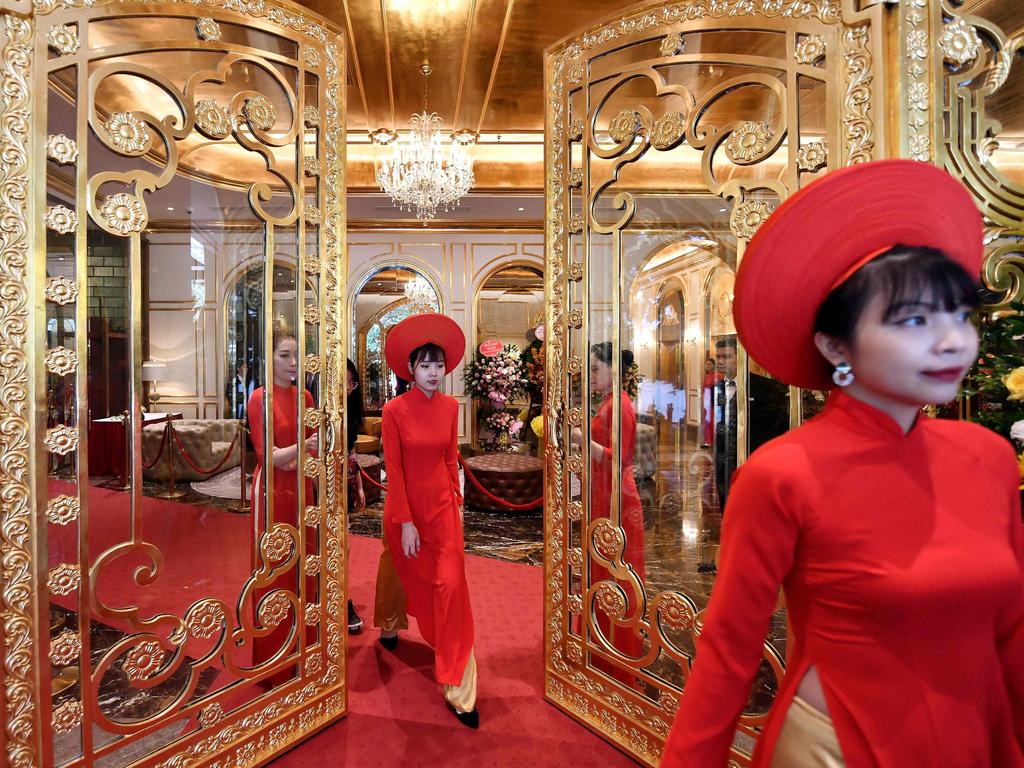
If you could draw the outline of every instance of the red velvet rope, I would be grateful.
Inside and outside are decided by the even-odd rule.
[[[148,464],[143,460],[143,468],[147,470],[156,466],[160,459],[167,443],[167,428],[164,429],[158,453],[151,463]]]
[[[233,453],[234,448],[238,441],[241,431],[237,432],[232,442],[221,461],[211,469],[204,469],[197,466],[190,458],[176,433],[170,425],[168,429],[172,434],[181,455],[193,470],[200,474],[212,474],[218,472],[226,463]]]
[[[531,502],[523,504],[514,504],[498,497],[493,494],[485,488],[466,465],[460,452],[458,457],[466,475],[477,489],[489,499],[493,502],[509,509],[522,511],[534,509],[543,502],[543,496]],[[360,466],[359,469],[362,476],[374,486],[386,492],[387,487],[379,483],[369,476],[365,470]]]

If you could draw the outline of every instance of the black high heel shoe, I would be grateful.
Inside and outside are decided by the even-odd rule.
[[[479,715],[478,710],[474,709],[472,711],[464,713],[457,710],[451,703],[446,701],[445,703],[461,724],[472,729],[478,729],[479,725]]]
[[[399,641],[399,637],[397,634],[390,637],[380,636],[379,639],[380,644],[387,650],[393,652],[397,647]]]

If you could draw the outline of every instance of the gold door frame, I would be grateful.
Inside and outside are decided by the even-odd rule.
[[[343,615],[346,592],[344,478],[338,467],[344,452],[342,329],[346,328],[344,208],[344,41],[340,32],[320,17],[284,0],[170,0],[158,3],[106,0],[43,0],[0,3],[3,97],[0,119],[0,218],[0,480],[2,580],[0,642],[4,665],[2,718],[6,764],[18,768],[52,764],[51,731],[80,726],[90,730],[96,701],[75,701],[54,710],[49,697],[48,598],[55,585],[85,589],[97,573],[69,563],[47,570],[47,521],[56,515],[88,525],[86,503],[68,495],[47,505],[47,455],[87,454],[87,409],[86,332],[85,222],[91,219],[99,228],[130,240],[130,360],[135,361],[129,387],[131,412],[140,413],[142,386],[140,370],[141,265],[138,245],[146,222],[144,193],[169,183],[177,161],[174,120],[148,126],[167,147],[167,165],[159,179],[148,170],[86,178],[86,104],[91,106],[94,93],[81,90],[87,79],[79,74],[77,137],[84,162],[76,166],[75,225],[76,279],[46,278],[46,182],[48,73],[61,65],[86,70],[92,51],[78,41],[90,19],[160,15],[199,21],[191,46],[225,54],[243,47],[218,41],[218,21],[285,38],[295,45],[296,58],[270,54],[297,73],[289,135],[301,137],[316,128],[315,157],[298,164],[292,178],[276,173],[292,191],[292,212],[278,217],[262,208],[263,190],[250,190],[250,204],[265,223],[266,253],[273,254],[272,225],[294,222],[301,255],[297,271],[319,279],[318,302],[298,314],[296,338],[316,337],[319,355],[300,356],[299,379],[307,373],[320,375],[320,403],[302,414],[302,424],[322,431],[321,458],[299,455],[302,472],[320,485],[320,504],[305,507],[305,524],[319,531],[319,556],[298,562],[299,573],[319,574],[320,604],[296,604],[296,625],[320,624],[318,643],[307,649],[300,638],[299,677],[225,715],[215,697],[186,705],[181,695],[169,708],[141,722],[140,731],[198,716],[199,729],[145,757],[144,763],[166,765],[259,765],[344,714],[347,708]],[[47,372],[73,376],[76,387],[76,425],[59,424],[47,429],[45,402]],[[46,303],[69,304],[78,300],[76,350],[46,349]],[[116,224],[95,198],[99,185],[113,180],[134,187],[128,225]],[[133,418],[132,502],[141,499],[141,422]],[[185,113],[189,131],[197,115],[190,96],[166,91]],[[254,119],[247,112],[250,133],[269,148],[272,144]],[[316,79],[315,103],[306,105],[306,75]],[[180,625],[177,638],[193,635],[192,622],[173,616]],[[81,460],[75,473],[80,490],[88,479]],[[307,252],[305,228],[314,229],[317,245]],[[91,764],[95,756],[87,751],[69,765]],[[124,45],[122,55],[149,50],[143,45]],[[234,624],[230,615],[218,646],[222,648]],[[255,573],[242,591],[247,595],[255,583]],[[266,344],[270,343],[272,323],[266,323]],[[273,269],[266,269],[268,287],[272,287]],[[244,48],[250,57],[263,51]]]
[[[589,628],[599,610],[620,625],[642,630],[651,641],[646,659],[661,652],[687,672],[691,657],[667,638],[665,626],[699,635],[700,618],[695,602],[680,590],[644,597],[642,582],[623,561],[624,531],[616,521],[620,471],[611,471],[611,519],[593,523],[589,507],[589,439],[584,453],[570,444],[571,429],[587,429],[589,315],[588,281],[591,232],[611,237],[614,269],[622,271],[622,233],[633,224],[636,188],[619,187],[614,202],[616,221],[610,224],[595,220],[595,199],[618,178],[619,169],[650,151],[671,149],[684,141],[703,153],[701,171],[705,193],[721,196],[731,207],[730,228],[737,241],[737,256],[772,207],[752,192],[766,191],[780,200],[797,189],[803,174],[886,156],[884,9],[879,3],[861,10],[850,0],[782,0],[775,2],[685,0],[673,3],[641,4],[572,35],[549,48],[545,55],[546,146],[546,295],[547,358],[545,417],[546,488],[545,503],[545,698],[646,765],[656,766],[678,705],[680,690],[646,673],[639,662],[622,668],[659,693],[656,701],[596,670],[588,661],[592,654],[606,664],[622,664],[625,658],[614,649],[591,641]],[[695,114],[721,94],[721,87],[691,96],[690,113],[669,113],[670,106],[625,108],[611,147],[594,140],[594,119],[609,95],[589,99],[590,82],[624,82],[628,76],[648,77],[660,96],[674,88],[660,78],[655,66],[673,60],[702,61],[700,53],[682,55],[681,34],[710,30],[765,30],[786,35],[788,60],[773,60],[772,67],[784,72],[783,125],[767,148],[740,165],[753,166],[777,150],[784,136],[799,136],[793,89],[797,76],[818,78],[827,87],[826,145],[817,144],[815,158],[799,157],[793,140],[782,151],[786,159],[778,178],[738,173],[726,182],[717,181],[710,158],[749,117],[700,133]],[[592,64],[632,45],[660,40],[660,52],[613,72],[607,63]],[[590,585],[587,565],[595,558],[619,580],[633,583],[637,608],[621,604],[626,594],[613,580]],[[744,459],[747,354],[739,350],[739,460]],[[618,422],[620,324],[615,325],[612,344],[613,424]],[[624,279],[620,273],[611,279],[610,306],[622,308]],[[764,715],[741,718],[739,731],[754,740]],[[784,660],[767,642],[763,657],[779,676]],[[590,157],[610,161],[611,169],[592,180]],[[572,94],[582,90],[585,114],[572,113]],[[748,764],[749,754],[734,747],[735,766]],[[582,388],[581,406],[571,403],[574,383]],[[580,498],[572,499],[570,475],[580,482]],[[618,437],[613,429],[611,456],[619,456]],[[798,64],[795,60],[798,41],[808,41]],[[581,333],[581,349],[572,348],[572,334]],[[718,54],[711,62],[730,61],[729,54]]]

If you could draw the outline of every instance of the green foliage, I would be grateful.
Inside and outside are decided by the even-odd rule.
[[[1024,419],[1024,400],[1009,400],[1011,393],[1004,383],[1004,378],[1024,364],[1024,304],[1015,302],[1010,305],[1014,313],[986,319],[980,327],[980,349],[978,362],[972,369],[963,389],[962,396],[972,398],[971,416],[974,421],[1010,439],[1011,428],[1014,423]]]

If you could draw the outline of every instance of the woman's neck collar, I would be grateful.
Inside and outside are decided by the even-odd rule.
[[[918,423],[922,412],[922,406],[893,403],[887,399],[878,397],[869,391],[865,393],[862,388],[852,386],[848,388],[834,388],[832,401],[840,405],[847,403],[860,413],[857,420],[865,427],[877,426],[889,435],[904,437],[910,434]]]
[[[429,392],[425,390],[415,383],[413,383],[412,388],[415,390],[419,391],[422,396],[428,400],[431,400],[434,395],[438,390],[434,390]]]
[[[278,388],[285,389],[290,388],[294,386],[294,382],[290,380],[287,381],[287,383],[281,383],[275,378],[273,382],[273,385]]]

